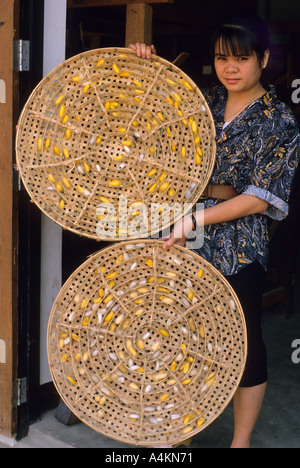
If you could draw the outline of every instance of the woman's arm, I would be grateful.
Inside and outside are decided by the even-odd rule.
[[[267,202],[258,198],[245,194],[241,194],[229,200],[223,202],[210,208],[204,210],[203,214],[195,213],[196,221],[200,224],[204,217],[204,226],[233,220],[254,214],[263,212],[267,210],[268,206]]]
[[[268,203],[258,198],[249,195],[241,194],[236,197],[204,210],[196,212],[194,215],[198,225],[203,225],[205,226],[230,221],[254,214],[266,211],[268,207]],[[164,248],[170,248],[173,244],[184,245],[188,236],[192,230],[193,226],[191,216],[186,216],[176,223],[170,237],[164,245]]]

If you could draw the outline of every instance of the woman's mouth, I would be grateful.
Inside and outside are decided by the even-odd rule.
[[[240,80],[237,78],[225,78],[225,80],[228,84],[232,85],[237,84]]]

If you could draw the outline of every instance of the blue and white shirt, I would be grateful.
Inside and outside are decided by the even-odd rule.
[[[275,88],[271,86],[267,93],[249,106],[231,122],[224,126],[224,115],[227,96],[227,90],[220,85],[202,91],[214,116],[216,129],[217,151],[215,168],[211,180],[215,184],[232,185],[239,194],[243,193],[259,198],[268,202],[269,206],[266,212],[245,217],[232,221],[212,225],[205,227],[204,242],[203,248],[195,251],[212,264],[224,275],[234,275],[245,266],[258,260],[266,270],[268,262],[269,246],[269,229],[272,220],[283,220],[288,214],[289,207],[288,203],[294,177],[300,154],[300,138],[298,125],[290,109],[276,97]],[[208,198],[204,200],[205,209],[224,201]]]

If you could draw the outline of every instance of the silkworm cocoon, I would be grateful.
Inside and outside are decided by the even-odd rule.
[[[191,379],[189,378],[187,379],[186,379],[181,382],[183,386],[184,385],[189,385],[187,384],[191,383]]]
[[[201,158],[203,155],[203,154],[202,150],[198,145],[196,148],[196,152]]]
[[[187,426],[189,427],[184,428],[182,432],[182,434],[186,435],[187,434],[192,431],[193,427],[192,429],[192,426]]]
[[[157,173],[157,168],[154,168],[148,172],[147,175],[149,177],[151,177]]]
[[[73,378],[69,376],[68,375],[67,380],[73,385],[75,385],[76,384],[76,380]]]
[[[55,188],[56,186],[56,189],[60,194],[63,190],[63,188],[60,182],[57,182]]]
[[[159,192],[162,193],[166,191],[166,189],[167,191],[169,187],[169,183],[168,182],[164,182],[160,184],[159,188]]]
[[[111,312],[105,317],[105,322],[107,322],[111,321],[112,317],[113,319],[114,314],[115,313]]]
[[[171,386],[175,384],[176,382],[176,380],[175,379],[172,379],[168,380],[167,384]]]
[[[187,414],[184,419],[184,425],[186,425],[190,422],[191,418],[190,414]]]
[[[173,373],[175,371],[176,367],[177,364],[175,360],[174,359],[172,363],[171,364],[170,369]]]
[[[115,321],[118,326],[122,321],[124,317],[124,314],[122,314],[118,316]]]
[[[156,189],[157,185],[155,182],[154,185],[153,183],[149,189],[148,188],[148,193],[151,193]]]
[[[62,118],[64,116],[66,109],[65,105],[62,105],[60,108],[59,113],[59,117]]]
[[[217,371],[215,371],[211,373],[206,377],[205,382],[207,382],[211,380],[215,376],[216,372]]]
[[[115,353],[109,353],[109,356],[113,361],[117,361],[117,357]]]
[[[139,389],[138,385],[133,382],[129,384],[129,387],[134,390],[138,390]]]
[[[86,83],[88,84],[85,84],[83,91],[83,93],[85,93],[90,89],[92,85],[90,83]]]
[[[61,103],[64,98],[64,95],[59,96],[56,100],[55,103],[56,107],[57,106]]]
[[[193,120],[191,127],[194,134],[197,134],[198,130],[198,126],[196,122]]]
[[[45,142],[45,150],[47,150],[50,146],[51,142],[50,138],[47,138]]]
[[[200,335],[201,338],[205,338],[205,329],[203,324],[201,324],[200,327],[199,331]]]
[[[89,317],[85,317],[82,321],[82,326],[88,326],[89,322],[90,322],[90,318]]]
[[[180,103],[182,102],[182,98],[180,97],[178,93],[174,92],[173,95],[174,98],[176,102]]]
[[[152,388],[152,386],[151,385],[147,385],[145,388],[145,391],[143,391],[147,394],[150,393],[150,392]]]
[[[137,345],[140,350],[143,350],[145,346],[144,343],[144,342],[141,338],[137,340]]]
[[[82,79],[83,78],[79,75],[72,77],[72,81],[75,82],[80,82]]]
[[[191,91],[195,90],[193,88],[188,81],[184,80],[183,79],[183,83],[186,88],[190,91]]]
[[[203,418],[199,418],[197,421],[197,428],[201,427],[204,423],[205,422],[205,418],[201,417]]]
[[[152,377],[153,379],[153,380],[157,382],[162,380],[166,378],[167,377],[167,373],[165,372],[159,372],[155,374],[154,373]]]
[[[203,269],[200,269],[197,273],[197,277],[200,278],[202,277],[204,272]]]
[[[66,114],[62,119],[61,123],[64,125],[68,122],[69,118],[68,114],[67,116]]]
[[[160,297],[159,299],[164,303],[170,305],[174,304],[175,302],[175,300],[169,297],[163,296],[165,297]]]
[[[158,350],[160,346],[160,342],[158,341],[156,342],[152,345],[152,348],[151,348],[153,352],[157,351]]]
[[[114,179],[110,181],[109,184],[110,186],[114,187],[118,187],[122,185],[121,181],[117,179]]]
[[[60,151],[59,147],[55,145],[53,148],[53,152],[57,155],[59,156],[60,155]]]
[[[40,136],[38,139],[38,150],[41,151],[43,147],[43,140]]]
[[[174,81],[168,78],[166,78],[165,81],[169,84],[173,86],[177,85],[176,84]]]

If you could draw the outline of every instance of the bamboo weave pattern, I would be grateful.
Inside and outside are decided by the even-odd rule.
[[[200,432],[219,416],[228,404],[237,388],[244,369],[247,346],[244,317],[237,297],[223,276],[200,257],[181,247],[164,250],[162,241],[122,242],[100,251],[92,256],[71,276],[62,289],[52,309],[48,332],[48,353],[50,368],[55,385],[65,402],[80,419],[95,430],[113,439],[137,446],[175,444]]]

